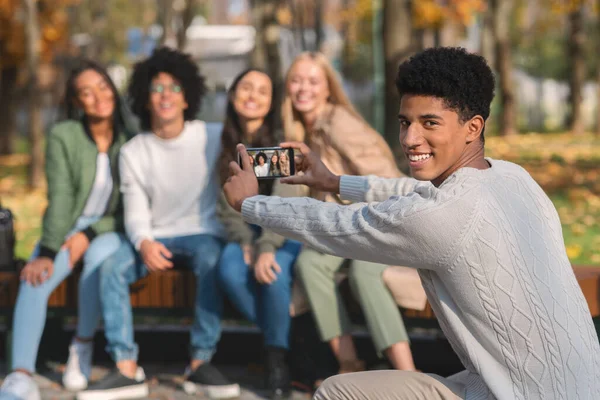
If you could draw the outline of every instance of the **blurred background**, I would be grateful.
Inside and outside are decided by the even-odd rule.
[[[398,98],[393,84],[398,64],[419,50],[436,46],[462,46],[487,58],[497,75],[497,94],[486,132],[488,156],[514,161],[528,169],[553,200],[561,216],[569,256],[574,264],[600,264],[600,0],[0,0],[0,201],[16,213],[17,257],[28,258],[38,235],[45,203],[43,166],[44,138],[49,127],[60,118],[60,107],[66,75],[75,58],[83,56],[105,63],[118,87],[124,91],[133,63],[149,55],[156,46],[167,45],[190,52],[206,77],[211,90],[204,101],[200,117],[210,123],[210,129],[219,130],[224,115],[225,91],[236,73],[252,65],[266,69],[280,87],[291,60],[305,49],[324,52],[338,70],[352,101],[368,121],[396,148],[398,144]]]

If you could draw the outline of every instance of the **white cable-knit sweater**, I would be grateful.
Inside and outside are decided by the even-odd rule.
[[[590,312],[573,272],[565,250],[559,217],[550,200],[525,170],[513,163],[488,159],[492,167],[485,170],[462,168],[449,177],[439,188],[409,178],[387,179],[372,177],[342,177],[340,187],[342,197],[359,203],[348,206],[320,202],[306,198],[286,198],[255,196],[244,201],[242,211],[247,222],[260,225],[288,237],[302,241],[321,251],[343,257],[393,265],[404,265],[418,268],[429,300],[445,334],[467,371],[452,378],[466,384],[466,399],[600,399],[600,349]]]

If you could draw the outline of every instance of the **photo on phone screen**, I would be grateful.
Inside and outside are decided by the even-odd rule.
[[[259,179],[274,179],[295,175],[294,153],[292,148],[269,147],[267,148],[248,148],[247,152],[251,159],[255,175]],[[241,160],[238,153],[238,162],[241,166]]]

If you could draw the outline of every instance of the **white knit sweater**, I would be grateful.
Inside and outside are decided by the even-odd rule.
[[[150,132],[140,133],[121,147],[120,158],[121,191],[123,195],[125,224],[126,232],[137,250],[144,239],[168,238],[198,234],[224,236],[224,230],[216,215],[216,205],[220,190],[218,180],[217,168],[221,145],[219,133],[207,131],[205,122],[198,120],[186,121],[183,131],[178,136],[168,139],[163,139]]]
[[[512,163],[488,159],[492,167],[485,170],[461,168],[438,187],[408,178],[393,179],[343,176],[340,183],[342,198],[363,203],[346,206],[303,198],[254,197],[244,201],[242,211],[247,222],[260,225],[288,237],[302,241],[321,251],[343,257],[393,265],[404,265],[418,268],[429,300],[445,334],[467,371],[452,378],[466,384],[466,399],[600,399],[600,347],[589,309],[574,275],[565,250],[559,217],[550,200],[525,170]]]

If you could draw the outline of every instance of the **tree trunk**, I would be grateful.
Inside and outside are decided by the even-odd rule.
[[[499,125],[501,135],[505,136],[517,134],[516,123],[516,106],[514,92],[512,72],[512,56],[509,30],[511,13],[513,6],[513,0],[493,0],[491,9],[493,21],[493,30],[495,42],[495,53],[496,69],[499,79],[501,110]]]
[[[292,26],[294,34],[295,45],[300,47],[301,51],[307,51],[306,39],[304,34],[304,30],[306,25],[305,16],[306,14],[305,9],[306,5],[303,1],[302,4],[298,4],[296,0],[290,0],[289,5],[292,15]],[[256,0],[253,2],[255,3],[258,1]]]
[[[279,51],[279,44],[280,28],[277,19],[276,13],[281,0],[255,0],[251,2],[253,22],[257,32],[256,36],[255,45],[251,60],[253,66],[260,68],[266,71],[273,81],[275,92],[274,104],[279,104],[280,94],[283,84],[281,61]]]
[[[434,27],[433,30],[433,46],[431,46],[436,48],[441,46],[441,31],[442,27]]]
[[[579,7],[576,11],[572,12],[569,16],[570,22],[569,47],[569,59],[571,64],[570,73],[570,101],[571,105],[570,124],[570,128],[573,134],[579,135],[584,133],[585,128],[582,109],[583,97],[582,93],[585,80],[586,67],[584,57],[584,46],[585,42],[584,21],[583,8]]]
[[[195,0],[187,0],[185,8],[181,11],[181,24],[180,28],[177,33],[177,45],[178,49],[183,51],[187,43],[187,30],[191,24],[194,17],[195,5]]]
[[[27,86],[27,97],[29,116],[29,138],[31,159],[28,174],[28,184],[31,189],[42,187],[44,172],[43,166],[44,156],[42,147],[43,137],[43,130],[39,89],[37,75],[39,68],[40,36],[39,23],[37,12],[37,4],[36,0],[24,0],[24,4],[26,19],[26,50],[28,81]]]
[[[88,57],[94,60],[103,61],[105,46],[103,31],[107,30],[107,16],[106,14],[107,0],[93,0],[92,5],[92,17],[91,28],[90,30],[92,39],[89,48]]]
[[[535,104],[535,116],[533,120],[533,125],[535,130],[541,132],[545,130],[545,124],[546,116],[543,102],[544,94],[544,78],[537,78],[535,83],[536,87],[536,95],[537,101]]]
[[[480,48],[479,52],[487,61],[491,65],[495,65],[494,37],[493,26],[493,16],[490,12],[486,12],[480,17],[481,19]]]
[[[599,138],[600,136],[600,69],[599,67],[597,74],[596,83],[597,87],[596,112],[596,134]]]
[[[398,71],[399,64],[410,56],[413,51],[413,44],[412,37],[410,0],[385,0],[383,4],[383,41],[385,60],[385,138],[396,154],[401,154],[399,139],[399,129],[398,114],[400,101],[395,83]],[[403,155],[399,159],[401,169],[406,172],[407,170],[407,163]]]
[[[600,136],[600,68],[598,68],[596,86],[597,84],[596,115],[596,134],[599,138]],[[597,21],[596,22],[596,26],[600,25],[600,18],[599,16]],[[597,49],[599,52],[598,54],[600,54],[600,43],[599,41]],[[597,6],[600,7],[600,0],[597,1]]]
[[[3,121],[0,125],[0,155],[9,155],[15,152],[16,131],[15,120],[16,87],[17,71],[17,67],[8,67],[1,70],[0,103],[0,121]]]
[[[340,34],[342,38],[344,38],[342,50],[342,61],[341,70],[343,76],[348,76],[352,68],[352,54],[353,32],[352,28],[351,23],[348,19],[344,19],[341,25],[340,30]],[[347,10],[350,5],[350,0],[342,0],[342,9]]]
[[[315,51],[320,51],[323,38],[323,15],[322,11],[323,3],[321,0],[315,0],[315,15],[314,13],[315,22],[314,24],[316,37],[315,46]]]
[[[178,40],[175,37],[175,33],[173,29],[173,21],[174,13],[173,4],[173,0],[160,0],[160,8],[162,16],[160,18],[163,31],[162,33],[161,44],[163,46],[168,45],[172,39]]]

